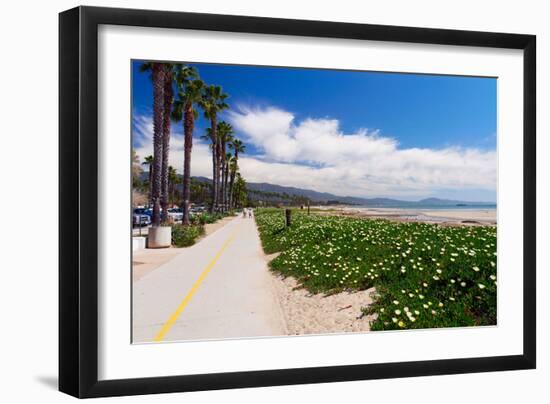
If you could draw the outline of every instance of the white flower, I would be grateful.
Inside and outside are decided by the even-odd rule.
[[[466,284],[465,282],[461,282],[460,284],[463,288],[464,286],[465,288]]]
[[[393,304],[398,305],[399,303],[399,301],[395,300],[394,299]]]
[[[481,289],[484,289],[485,287],[485,285],[484,285],[480,283],[479,285],[478,283],[478,287]]]
[[[474,265],[473,269],[475,272],[479,272],[480,271],[479,267],[475,266]]]
[[[395,323],[397,323],[398,319],[394,317],[392,317],[392,321]]]
[[[394,311],[396,315],[400,315],[401,314],[401,310],[397,309]]]
[[[490,279],[492,280],[496,280],[496,276],[494,275],[490,275]]]
[[[439,302],[438,305],[439,307],[443,307],[445,305],[441,302]]]

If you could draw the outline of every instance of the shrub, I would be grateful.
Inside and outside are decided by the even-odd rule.
[[[195,225],[187,226],[179,224],[172,225],[172,244],[177,247],[185,247],[193,245],[196,241],[197,238],[204,234],[204,229],[202,225]]]
[[[198,222],[201,224],[209,224],[214,223],[224,217],[224,215],[220,213],[212,213],[214,214],[206,213],[201,214],[203,215],[198,216]]]

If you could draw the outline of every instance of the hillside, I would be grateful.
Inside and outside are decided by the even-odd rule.
[[[389,198],[365,198],[337,195],[329,193],[294,187],[278,185],[269,183],[260,183],[248,182],[247,187],[249,191],[249,198],[253,201],[261,201],[269,203],[296,204],[305,204],[309,200],[311,204],[336,204],[357,205],[377,207],[401,207],[432,206],[436,207],[455,206],[494,206],[494,203],[486,202],[478,202],[444,199],[431,197],[415,201],[407,201]],[[192,177],[196,181],[211,184],[211,179],[204,177]],[[148,178],[148,172],[143,172],[140,179],[144,180]],[[178,184],[178,189],[181,190],[182,185]],[[180,179],[182,175],[177,175]]]

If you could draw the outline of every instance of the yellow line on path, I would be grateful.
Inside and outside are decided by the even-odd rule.
[[[223,253],[235,238],[237,233],[236,230],[224,243],[220,249],[201,274],[183,300],[161,329],[154,339],[155,342],[159,342],[163,340],[165,336],[177,320],[193,296],[197,291],[202,283]]]

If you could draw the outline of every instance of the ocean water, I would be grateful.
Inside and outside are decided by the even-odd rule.
[[[441,211],[450,210],[496,210],[497,204],[478,204],[456,205],[444,205],[422,204],[406,204],[408,203],[399,204],[382,204],[378,205],[374,204],[368,205],[356,205],[352,207],[359,208],[384,208],[393,209],[416,210],[443,210]]]

